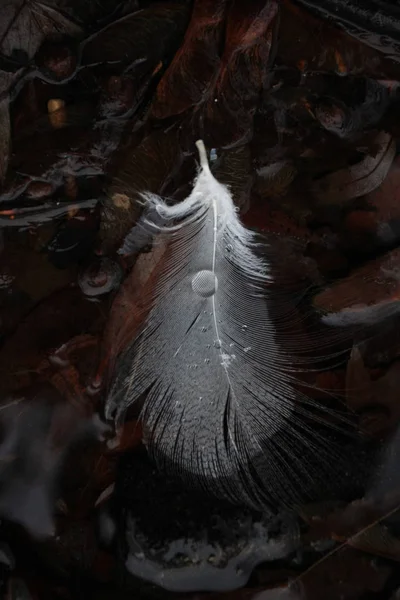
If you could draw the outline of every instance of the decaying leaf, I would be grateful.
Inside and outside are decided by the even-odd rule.
[[[358,410],[373,403],[375,399],[372,389],[373,382],[369,371],[365,366],[361,353],[358,347],[354,346],[351,352],[350,358],[348,362],[346,373],[346,388],[347,404],[354,410]]]
[[[278,53],[280,63],[293,68],[297,68],[302,72],[335,72],[342,75],[363,73],[367,76],[379,78],[383,77],[397,79],[398,65],[389,59],[385,55],[354,38],[337,28],[332,20],[317,17],[309,11],[301,0],[283,0],[282,6]],[[312,0],[316,7],[322,3],[318,0]]]
[[[191,106],[196,105],[202,101],[218,70],[220,63],[220,47],[227,2],[226,0],[195,0],[190,22],[182,45],[178,51],[158,86],[151,110],[151,115],[155,118],[160,119],[182,113]]]
[[[351,86],[356,89],[351,103],[351,95],[348,93],[348,101],[344,102],[338,99],[333,100],[329,98],[325,100],[318,100],[313,112],[321,125],[328,131],[342,139],[354,139],[358,133],[371,129],[375,125],[382,119],[391,102],[396,96],[390,87],[382,82],[364,78],[354,78],[347,76],[345,80]],[[339,91],[338,98],[342,95]]]
[[[301,510],[301,515],[311,527],[304,535],[304,540],[315,544],[316,540],[329,539],[340,542],[340,546],[336,546],[327,556],[328,561],[331,554],[339,553],[349,546],[370,554],[400,561],[400,540],[383,521],[385,517],[385,507],[378,502],[374,502],[367,497],[346,504],[339,502],[326,502],[314,505],[308,505]]]
[[[348,362],[346,376],[346,400],[349,407],[356,411],[364,411],[364,422],[366,426],[375,425],[376,433],[381,435],[389,430],[400,420],[399,392],[400,372],[400,362],[396,361],[391,364],[386,371],[377,378],[373,378],[370,371],[365,366],[360,349],[354,345]],[[372,411],[368,420],[368,410]],[[375,417],[376,423],[372,422]]]
[[[370,193],[380,185],[384,180],[391,166],[395,156],[396,150],[396,145],[390,134],[381,131],[374,142],[378,148],[376,153],[368,155],[360,162],[354,165],[330,174],[320,179],[313,184],[312,191],[321,204],[329,204],[340,203]]]
[[[101,329],[103,325],[103,319],[101,303],[89,303],[78,288],[68,287],[53,293],[37,305],[18,325],[12,335],[8,336],[0,350],[0,373],[2,384],[2,392],[18,390],[33,383],[37,377],[37,369],[41,361],[46,358],[51,350],[60,346],[83,331],[92,332],[97,326]]]
[[[233,2],[228,13],[224,49],[219,73],[205,106],[200,106],[194,114],[194,118],[198,125],[200,137],[204,137],[211,146],[226,147],[248,140],[252,134],[254,114],[261,94],[266,84],[268,68],[277,20],[278,6],[277,1],[254,0],[252,4],[252,10],[248,10],[248,6],[238,1]]]
[[[400,249],[397,248],[378,258],[368,262],[355,270],[347,277],[334,283],[314,297],[314,306],[324,313],[323,320],[332,325],[373,324],[397,313],[400,309],[400,273],[399,269]]]
[[[79,36],[82,32],[80,26],[62,13],[62,0],[3,0],[0,9],[0,49],[5,55],[10,56],[23,52],[27,59],[32,59],[45,37],[55,37],[64,35]]]
[[[293,181],[297,174],[297,168],[289,161],[281,161],[261,167],[257,171],[257,175],[256,188],[262,197],[275,197],[284,195],[287,189]]]
[[[373,555],[384,557],[395,561],[400,562],[400,539],[391,533],[386,525],[378,523],[371,528],[353,536],[346,542],[353,547]]]
[[[365,2],[361,4],[357,1],[339,0],[295,0],[314,12],[320,17],[327,20],[344,29],[349,35],[353,36],[362,42],[381,52],[389,55],[392,60],[400,60],[400,37],[399,33],[400,21],[397,2]]]
[[[176,2],[160,2],[147,8],[137,11],[111,23],[102,30],[89,38],[83,43],[82,60],[82,65],[119,65],[126,68],[142,65],[145,71],[152,70],[176,42],[176,37],[183,33],[188,17],[188,5]]]
[[[299,594],[300,598],[308,600],[336,600],[340,598],[348,600],[362,600],[365,594],[383,592],[384,587],[391,573],[391,568],[387,566],[376,566],[374,558],[352,548],[347,547],[318,563],[292,582],[291,588]]]

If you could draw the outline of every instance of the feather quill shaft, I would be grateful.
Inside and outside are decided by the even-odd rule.
[[[241,224],[229,191],[214,178],[210,170],[203,142],[199,140],[200,170],[191,195],[178,205],[169,206],[157,196],[144,194],[145,210],[139,223],[126,238],[123,250],[137,249],[137,241],[146,232],[155,238],[155,252],[160,249],[156,274],[140,287],[134,339],[120,355],[105,406],[106,418],[121,421],[129,407],[136,404],[141,407],[146,445],[160,467],[233,502],[258,507],[297,504],[325,483],[334,458],[331,443],[315,424],[323,419],[324,409],[298,392],[290,372],[291,357],[281,349],[277,336],[277,329],[270,313],[268,300],[273,282],[268,262],[262,255],[254,233]]]

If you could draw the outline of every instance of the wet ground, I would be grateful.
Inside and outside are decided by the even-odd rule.
[[[364,7],[339,0],[205,0],[147,1],[3,0],[0,12],[0,595],[7,600],[171,598],[198,600],[352,599],[398,598],[400,587],[400,482],[397,460],[399,418],[400,344],[400,38],[399,3],[369,0]],[[298,384],[325,406],[338,405],[348,414],[361,442],[352,447],[343,432],[337,431],[319,478],[324,484],[316,496],[291,508],[263,511],[210,496],[155,468],[142,445],[142,425],[135,410],[119,425],[104,420],[104,403],[121,354],[130,345],[135,327],[133,306],[142,280],[132,268],[138,256],[118,252],[141,212],[141,192],[153,192],[178,203],[190,193],[197,160],[195,141],[203,138],[216,179],[228,185],[244,225],[268,236],[270,265],[280,294],[271,295],[271,310],[279,314],[282,297],[291,309],[283,337],[295,356],[303,351],[308,356]],[[346,463],[334,463],[337,444],[346,452]],[[273,468],[269,484],[272,497],[279,494]],[[311,444],[305,466],[313,463]],[[291,448],[293,461],[300,449]]]

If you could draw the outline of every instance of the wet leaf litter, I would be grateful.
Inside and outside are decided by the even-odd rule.
[[[95,2],[11,0],[0,10],[2,91],[0,309],[1,432],[0,513],[0,580],[5,598],[176,597],[219,597],[211,591],[231,590],[231,598],[307,597],[396,597],[398,549],[397,408],[398,316],[397,280],[398,80],[396,5],[373,0],[360,12],[358,3],[256,0],[250,2]],[[199,172],[196,140],[203,139],[206,155]],[[218,193],[199,193],[199,181]]]

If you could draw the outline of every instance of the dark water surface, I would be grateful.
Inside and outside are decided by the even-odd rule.
[[[254,600],[297,599],[394,600],[400,596],[400,478],[398,461],[400,406],[400,49],[400,3],[384,1],[304,0],[125,0],[2,0],[0,10],[0,595],[7,600],[49,600],[155,598]],[[120,365],[117,359],[133,341],[143,276],[157,278],[151,239],[141,241],[141,258],[148,255],[148,264],[139,275],[132,268],[138,255],[118,252],[141,211],[141,192],[153,192],[178,203],[190,193],[198,162],[195,141],[203,138],[215,178],[228,185],[245,226],[267,235],[273,286],[269,307],[281,328],[277,344],[289,344],[298,388],[327,409],[339,409],[348,428],[310,418],[312,432],[304,449],[293,442],[285,455],[277,453],[264,486],[279,503],[259,509],[221,499],[155,467],[144,447],[139,408],[129,410],[123,424],[104,421],[104,403]],[[277,477],[285,462],[303,465],[291,481]],[[307,492],[295,506],[287,506],[282,497],[293,489]],[[317,456],[313,443],[322,435],[326,441],[324,457]],[[346,460],[338,462],[336,448]]]

